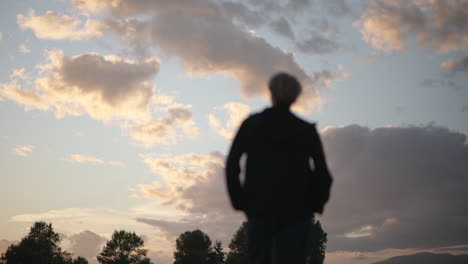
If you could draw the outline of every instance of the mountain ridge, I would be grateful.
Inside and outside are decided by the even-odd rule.
[[[468,254],[456,255],[451,254],[447,253],[438,253],[423,252],[410,255],[405,255],[393,257],[382,261],[371,263],[374,264],[468,264]]]

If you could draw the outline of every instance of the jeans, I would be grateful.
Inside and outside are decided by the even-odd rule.
[[[249,217],[247,227],[247,239],[249,255],[249,264],[306,264],[306,249],[310,226],[310,220],[300,220],[286,224],[282,224],[276,223],[270,219],[261,219]]]

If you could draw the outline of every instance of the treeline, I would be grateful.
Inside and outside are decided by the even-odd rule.
[[[176,250],[174,254],[174,264],[248,264],[247,258],[246,223],[244,222],[235,233],[228,246],[229,252],[224,252],[221,241],[212,242],[209,236],[199,229],[182,233],[176,240]],[[73,257],[71,253],[61,249],[60,244],[61,240],[58,233],[54,232],[52,225],[44,222],[35,222],[27,235],[16,245],[12,244],[0,258],[0,264],[88,264],[88,260],[81,256]],[[134,233],[123,230],[116,230],[107,242],[97,257],[98,262],[102,264],[155,264],[147,256],[148,250],[144,248],[144,242],[142,238]],[[308,246],[308,253],[307,264],[324,264],[327,235],[322,229],[319,221],[312,220],[310,227],[310,242]]]

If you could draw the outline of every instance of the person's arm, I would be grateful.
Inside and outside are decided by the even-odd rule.
[[[312,148],[312,152],[311,154],[314,161],[314,165],[317,172],[319,172],[329,175],[328,171],[328,167],[326,161],[324,152],[320,137],[314,124],[313,126],[312,135],[313,141]]]
[[[319,198],[318,204],[320,205],[316,208],[317,212],[321,214],[323,212],[324,206],[329,199],[330,195],[330,191],[333,180],[329,171],[327,164],[320,137],[314,124],[312,131],[313,130],[312,134],[313,138],[312,151],[311,155],[313,159],[314,163],[315,170],[315,174],[318,178],[319,187],[318,200]]]
[[[226,177],[227,187],[231,203],[234,209],[239,210],[243,209],[242,193],[242,189],[239,178],[240,172],[240,159],[242,154],[246,152],[246,146],[247,142],[246,135],[247,131],[246,119],[243,123],[239,129],[235,137],[231,146],[229,154],[227,158],[225,173],[226,173]]]

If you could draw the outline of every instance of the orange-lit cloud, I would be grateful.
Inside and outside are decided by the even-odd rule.
[[[82,115],[86,113],[96,119],[105,121],[149,118],[149,102],[154,92],[154,85],[149,82],[157,73],[159,66],[157,60],[151,59],[141,62],[130,61],[116,56],[102,56],[96,53],[89,53],[71,57],[67,56],[59,50],[49,52],[50,64],[40,65],[50,74],[36,79],[34,90],[22,88],[14,83],[4,84],[2,92],[6,97],[30,108],[37,108],[45,110],[52,109],[55,113],[56,117],[61,118],[67,115]]]
[[[383,0],[371,1],[368,8],[357,22],[356,25],[360,29],[364,41],[368,42],[372,47],[389,52],[393,50],[403,50],[407,49],[407,42],[414,36],[422,48],[430,49],[440,53],[461,50],[466,50],[468,47],[468,16],[466,10],[468,10],[468,2],[461,0],[448,1],[440,0],[429,0],[409,1],[399,0],[393,1]]]
[[[104,162],[105,161],[101,158],[80,154],[72,154],[65,160],[76,163],[83,163],[98,164],[103,164]]]
[[[115,160],[110,160],[106,162],[108,163],[107,164],[114,167],[125,168],[126,166],[126,165],[123,161]]]
[[[183,155],[166,155],[142,154],[141,158],[159,178],[150,184],[139,184],[133,189],[133,197],[150,199],[162,207],[174,209],[185,215],[181,218],[175,219],[156,217],[138,217],[137,221],[153,226],[165,233],[168,239],[173,239],[180,234],[181,230],[185,231],[195,228],[200,228],[227,244],[242,220],[242,215],[233,211],[230,206],[226,193],[224,181],[224,157],[217,153],[205,155],[193,153]]]
[[[456,59],[448,60],[442,63],[441,66],[445,69],[449,70],[451,72],[459,72],[468,71],[468,56],[463,56],[461,57]]]
[[[25,72],[25,68],[21,68],[19,69],[14,69],[11,75],[10,76],[11,79],[17,79],[24,80],[28,78],[28,76]]]
[[[212,113],[208,115],[209,124],[212,129],[217,133],[229,140],[230,140],[234,137],[236,130],[244,119],[247,118],[251,110],[249,106],[245,104],[237,102],[229,102],[221,106],[214,109],[217,110],[222,110],[227,111],[228,117],[226,122],[224,125],[221,121],[216,115]]]
[[[132,139],[135,143],[148,147],[158,144],[174,144],[178,142],[181,137],[195,138],[201,131],[196,126],[192,118],[192,114],[189,109],[192,106],[188,105],[172,104],[167,107],[166,114],[162,117],[156,118],[152,118],[146,121],[138,123],[129,127],[130,132],[129,132]]]
[[[17,23],[22,30],[29,29],[33,30],[36,36],[41,39],[51,39],[55,40],[62,39],[67,39],[78,40],[95,38],[102,35],[103,27],[104,25],[100,22],[92,20],[88,20],[84,25],[78,18],[58,13],[54,11],[49,11],[42,15],[36,15],[35,10],[31,10],[26,14],[21,14],[17,15]]]
[[[23,69],[15,70],[11,76],[12,80],[6,83],[0,84],[0,95],[24,106],[25,110],[39,109],[46,111],[53,111],[56,117],[75,116],[87,115],[93,118],[107,123],[112,122],[123,128],[125,133],[130,135],[133,141],[144,146],[152,146],[156,144],[172,144],[185,137],[192,138],[197,136],[200,132],[193,121],[189,105],[177,104],[170,96],[155,93],[155,86],[152,81],[159,69],[159,61],[153,58],[149,58],[142,61],[135,61],[113,55],[104,56],[97,53],[88,53],[75,56],[66,56],[60,49],[48,53],[49,63],[37,66],[46,74],[34,80],[34,89],[27,89],[18,84],[17,79],[23,79],[27,77]]]
[[[15,154],[23,157],[27,157],[28,155],[34,151],[35,147],[34,145],[19,145],[12,149],[12,150]]]
[[[215,73],[226,74],[239,80],[243,96],[249,97],[260,96],[268,100],[266,84],[271,76],[279,71],[287,71],[296,76],[304,86],[303,99],[298,102],[298,107],[308,111],[316,110],[321,102],[319,89],[325,87],[321,79],[336,76],[341,73],[325,72],[309,73],[298,63],[294,54],[274,46],[253,31],[245,30],[233,21],[234,18],[245,19],[251,18],[250,14],[251,10],[242,4],[231,5],[204,1],[156,1],[152,2],[123,0],[116,2],[112,2],[97,0],[77,0],[72,3],[79,9],[92,14],[112,13],[112,16],[104,21],[107,32],[112,32],[137,49],[141,51],[143,46],[151,46],[170,56],[176,56],[180,58],[187,73],[191,75],[208,76]],[[285,21],[275,24],[275,28],[286,33]],[[135,18],[139,14],[146,14],[148,18]],[[121,15],[134,15],[130,18],[121,18]],[[191,43],[191,47],[187,50],[186,43]],[[327,43],[321,45],[327,47]]]
[[[81,154],[71,154],[66,158],[64,160],[74,163],[79,163],[84,164],[86,163],[95,165],[100,164],[106,164],[113,167],[124,168],[126,167],[126,165],[123,161],[115,160],[109,160],[107,161],[103,158],[92,156]]]
[[[19,52],[26,54],[31,52],[30,47],[25,43],[24,43],[20,45],[19,48]]]

